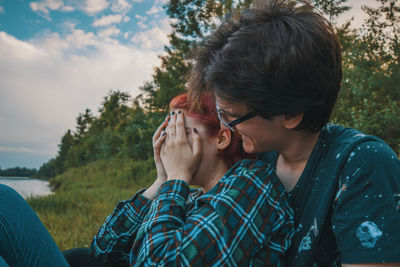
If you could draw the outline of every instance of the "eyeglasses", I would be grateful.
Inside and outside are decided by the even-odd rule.
[[[250,112],[232,121],[228,122],[223,118],[222,114],[224,111],[219,107],[217,103],[216,102],[216,106],[217,114],[219,119],[227,128],[233,132],[234,132],[234,128],[233,127],[238,124],[250,119],[256,116],[257,114],[254,112]]]

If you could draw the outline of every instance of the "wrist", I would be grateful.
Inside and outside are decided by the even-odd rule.
[[[170,174],[167,178],[168,181],[173,180],[182,180],[188,183],[189,184],[192,178],[191,175],[173,174],[171,176]]]
[[[167,177],[165,176],[160,176],[162,177],[157,177],[154,183],[161,184],[167,181]]]

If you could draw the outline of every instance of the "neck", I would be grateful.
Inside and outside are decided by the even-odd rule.
[[[307,132],[303,131],[293,131],[288,137],[287,142],[285,147],[279,151],[278,150],[279,154],[277,164],[277,174],[280,179],[288,191],[292,190],[298,181],[318,140],[320,132],[314,133]]]
[[[202,187],[203,192],[206,192],[213,188],[227,172],[229,168],[228,169],[225,163],[222,159],[218,159],[218,160],[214,166],[210,170],[209,174],[210,179],[206,181],[206,183],[200,186]]]
[[[286,145],[279,153],[287,164],[295,164],[303,162],[308,160],[319,138],[320,132],[313,133],[302,131],[293,131],[288,138],[288,141]]]

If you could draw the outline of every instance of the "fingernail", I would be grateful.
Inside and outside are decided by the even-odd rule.
[[[198,130],[195,128],[193,128],[193,131],[196,133],[198,133]]]
[[[172,111],[171,115],[174,115],[175,113],[176,112]]]

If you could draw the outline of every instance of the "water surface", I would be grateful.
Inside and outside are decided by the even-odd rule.
[[[47,181],[40,180],[36,179],[31,179],[28,177],[1,177],[0,175],[0,184],[4,184],[11,187],[25,198],[25,199],[29,197],[36,196],[44,196],[48,195],[52,193],[49,186],[49,182]]]

